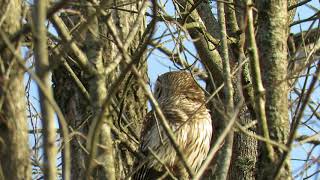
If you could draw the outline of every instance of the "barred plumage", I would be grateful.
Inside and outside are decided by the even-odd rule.
[[[164,73],[163,75],[159,76],[155,88],[155,96],[171,128],[175,135],[178,144],[185,155],[187,162],[194,171],[197,171],[206,157],[209,150],[212,133],[211,117],[205,105],[205,95],[193,78],[190,73],[182,71]],[[138,180],[155,179],[162,175],[166,171],[161,163],[152,156],[149,150],[151,149],[157,156],[175,176],[180,176],[175,171],[180,160],[176,153],[176,151],[170,143],[163,129],[154,112],[152,111],[147,115],[141,135],[141,145],[140,149],[149,159],[143,167],[135,174],[133,179]]]

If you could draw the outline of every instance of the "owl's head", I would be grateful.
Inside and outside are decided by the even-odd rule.
[[[170,72],[160,75],[158,78],[156,82],[155,89],[155,96],[158,100],[165,99],[173,97],[178,97],[187,98],[188,100],[204,102],[205,101],[205,97],[204,93],[197,83],[193,77],[189,72],[181,71],[172,71],[174,72]]]

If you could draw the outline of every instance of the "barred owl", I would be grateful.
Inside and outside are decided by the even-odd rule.
[[[203,161],[206,157],[208,153],[212,134],[212,127],[210,115],[205,105],[205,95],[190,73],[182,71],[178,71],[174,72],[168,72],[158,77],[155,88],[155,98],[157,99],[161,109],[174,133],[177,143],[182,151],[185,155],[188,165],[196,172],[200,167]],[[160,177],[163,178],[165,173],[168,174],[167,170],[180,179],[177,169],[179,164],[181,168],[181,162],[175,150],[168,139],[161,124],[157,118],[156,113],[152,111],[147,114],[141,134],[141,142],[140,151],[146,155],[147,161],[142,168],[135,173],[133,179],[138,180],[156,179]],[[155,159],[150,150],[157,156],[159,160]],[[168,176],[164,179],[170,179]],[[167,169],[162,164],[163,162]],[[160,159],[162,163],[159,164]]]

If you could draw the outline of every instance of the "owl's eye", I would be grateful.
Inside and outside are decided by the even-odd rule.
[[[160,98],[162,91],[160,87],[157,87],[155,91],[155,95],[157,99]]]

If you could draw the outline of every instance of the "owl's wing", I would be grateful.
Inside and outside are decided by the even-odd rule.
[[[162,146],[166,143],[168,143],[168,139],[165,132],[154,111],[150,111],[147,115],[144,123],[142,129],[141,138],[141,145],[140,147],[142,152],[147,152],[149,148],[154,149],[152,150],[157,149],[161,146]],[[163,113],[167,120],[172,131],[175,132],[185,121],[189,119],[189,116],[182,110],[177,108],[173,108],[168,106],[162,109]],[[181,143],[183,142],[179,142],[177,143]]]
[[[150,111],[147,115],[142,128],[140,142],[140,151],[148,158],[150,158],[146,164],[134,175],[134,180],[151,179],[157,179],[166,176],[170,176],[166,170],[162,168],[162,165],[158,164],[158,160],[155,159],[149,150],[149,149],[153,151],[161,161],[173,169],[176,157],[175,149],[171,145],[162,126],[159,121],[154,111]],[[167,107],[162,109],[163,112],[173,132],[175,132],[183,122],[188,118],[186,114],[175,108]],[[177,143],[180,144],[186,144],[182,142],[186,141],[187,136],[184,132],[180,137],[178,132],[177,136],[179,136]]]
[[[140,141],[141,145],[140,146],[140,151],[148,158],[150,157],[148,148],[155,150],[155,149],[160,147],[162,143],[161,141],[162,135],[160,135],[163,131],[161,130],[156,118],[155,113],[152,111],[147,114],[142,129]],[[164,176],[165,172],[162,171],[151,166],[149,166],[153,163],[145,163],[133,176],[133,180],[152,180],[157,179]],[[134,163],[138,166],[139,162]],[[149,159],[151,160],[149,161],[155,161],[153,160]]]
[[[148,151],[148,147],[152,149],[158,148],[160,146],[162,138],[163,135],[162,130],[158,123],[158,121],[156,118],[155,112],[154,111],[150,111],[147,115],[144,123],[142,128],[141,137],[141,142],[140,149],[143,153],[147,153]]]

